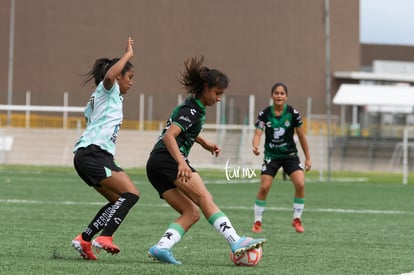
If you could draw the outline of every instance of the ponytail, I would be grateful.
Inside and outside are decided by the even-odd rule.
[[[184,63],[185,67],[185,71],[181,74],[181,78],[180,82],[183,86],[187,93],[198,95],[202,93],[205,83],[210,88],[216,86],[224,89],[228,87],[229,81],[228,77],[223,73],[216,69],[209,69],[208,67],[202,66],[204,59],[203,55],[198,59],[195,57],[190,58]]]
[[[110,59],[106,58],[101,58],[96,60],[91,70],[85,74],[83,75],[84,79],[84,85],[85,85],[93,79],[96,87],[104,78],[107,72],[115,63],[119,61],[119,58]],[[128,61],[126,65],[124,67],[121,73],[123,76],[130,68],[134,66]]]

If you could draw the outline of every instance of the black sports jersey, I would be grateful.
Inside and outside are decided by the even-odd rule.
[[[294,138],[294,128],[302,126],[302,119],[298,111],[289,105],[285,104],[281,116],[276,117],[273,106],[269,106],[259,113],[255,126],[258,129],[265,131],[265,142],[264,149],[265,147],[264,158],[267,159],[285,159],[291,157],[296,157],[298,152]]]
[[[179,149],[185,158],[187,158],[196,138],[200,133],[205,122],[205,106],[197,99],[191,96],[190,95],[182,104],[177,106],[173,111],[170,117],[166,123],[166,127],[164,128],[157,141],[155,145],[153,150],[167,150],[166,146],[162,139],[165,133],[171,125],[173,123],[180,127],[182,131],[176,138]]]

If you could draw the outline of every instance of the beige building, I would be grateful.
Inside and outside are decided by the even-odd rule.
[[[181,89],[177,80],[183,68],[183,62],[190,56],[204,54],[206,65],[220,69],[229,75],[231,82],[227,92],[226,109],[234,108],[230,123],[242,123],[246,121],[249,95],[256,95],[255,113],[269,103],[270,89],[273,84],[280,81],[286,83],[289,89],[289,102],[305,115],[307,108],[307,98],[312,98],[312,113],[326,114],[325,45],[324,0],[297,0],[293,1],[277,0],[211,0],[207,1],[193,0],[123,0],[119,1],[95,0],[0,0],[0,104],[7,104],[9,97],[9,50],[11,2],[15,2],[12,104],[25,104],[26,91],[31,91],[31,105],[62,105],[64,92],[68,92],[70,106],[83,106],[89,97],[91,87],[83,87],[81,75],[87,72],[98,57],[119,57],[123,52],[127,37],[132,36],[135,40],[135,54],[132,61],[136,69],[134,86],[125,99],[125,118],[138,119],[140,94],[144,94],[146,107],[150,106],[149,97],[154,106],[145,110],[146,119],[165,120],[176,103]],[[358,71],[361,63],[361,47],[359,41],[359,0],[336,0],[330,2],[331,71]],[[216,110],[209,110],[207,122],[215,122]],[[332,80],[332,96],[339,85]],[[333,105],[333,112],[337,114],[338,108]]]
[[[368,68],[372,66],[374,60],[394,60],[392,61],[414,62],[414,47],[410,46],[398,45],[389,45],[367,44],[361,44],[361,66]]]
[[[154,120],[161,125],[178,101],[182,91],[177,80],[187,57],[204,54],[206,65],[220,69],[229,75],[231,82],[226,94],[226,100],[220,104],[222,122],[229,124],[247,123],[249,95],[255,95],[254,116],[269,103],[270,89],[275,82],[284,82],[289,87],[289,103],[297,108],[307,119],[311,108],[313,132],[308,131],[314,169],[327,169],[329,150],[325,132],[318,131],[320,125],[326,126],[327,101],[326,70],[325,0],[209,0],[122,0],[118,1],[96,0],[0,0],[0,105],[6,104],[11,98],[14,105],[26,104],[26,92],[30,91],[32,105],[63,105],[64,94],[68,95],[69,106],[84,106],[93,87],[82,86],[82,75],[88,71],[98,57],[119,57],[123,53],[128,35],[135,39],[135,55],[132,60],[136,70],[134,86],[125,97],[125,119],[136,120],[143,114],[145,120]],[[344,135],[336,135],[339,127],[333,127],[332,168],[339,170],[375,169],[383,171],[400,169],[400,157],[401,129],[407,124],[414,124],[414,114],[389,114],[382,112],[367,112],[366,104],[341,106],[332,104],[333,126],[339,126]],[[414,62],[414,47],[359,44],[359,0],[331,0],[329,9],[330,25],[330,51],[331,99],[335,98],[342,84],[356,84],[366,80],[382,84],[396,84],[402,81],[414,86],[412,74],[400,76],[387,76],[387,82],[381,74],[369,73],[376,60]],[[6,136],[15,138],[10,152],[0,152],[0,163],[31,164],[30,155],[35,164],[71,165],[71,149],[81,129],[49,129],[42,131],[31,125],[34,129],[0,128]],[[194,150],[193,162],[223,167],[228,158],[234,164],[259,165],[260,161],[252,157],[245,145],[251,143],[251,137],[213,130],[207,133],[228,152],[220,159],[210,159]],[[125,138],[120,144],[118,157],[124,162],[126,167],[142,165],[159,130],[145,132],[129,131],[123,134]],[[216,108],[208,108],[207,123],[216,123],[219,113]],[[14,22],[14,40],[10,40],[11,22]],[[12,82],[9,82],[9,65],[13,63]],[[350,129],[357,124],[356,131],[342,131],[344,124]],[[13,55],[9,55],[10,41],[14,42]],[[11,17],[11,3],[15,3],[14,16]],[[45,148],[56,151],[36,152]],[[410,158],[407,162],[412,165],[414,159]]]

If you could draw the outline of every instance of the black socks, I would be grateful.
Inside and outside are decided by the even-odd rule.
[[[82,239],[86,241],[91,241],[94,235],[98,233],[105,225],[109,217],[112,207],[113,203],[108,203],[100,209],[94,218],[84,231],[82,234]]]
[[[131,208],[136,204],[140,197],[131,193],[123,193],[120,197],[112,206],[108,218],[101,234],[101,236],[112,236],[128,213]]]

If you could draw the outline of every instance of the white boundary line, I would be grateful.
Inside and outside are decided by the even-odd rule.
[[[397,215],[413,215],[414,213],[409,211],[387,210],[381,210],[359,209],[343,209],[321,208],[306,208],[306,212],[312,212],[335,213],[339,213],[362,214],[381,214],[390,215],[388,214]],[[57,205],[101,205],[106,202],[87,202],[65,201],[45,201],[33,200],[11,199],[0,199],[0,204],[40,204],[44,205],[48,204]],[[252,210],[254,207],[236,206],[229,206],[225,207],[219,207],[223,209],[242,210]],[[292,211],[292,208],[276,207],[266,207],[266,211]],[[138,206],[143,207],[169,207],[166,203],[159,204],[142,204],[142,203]]]
[[[233,184],[254,183],[260,183],[260,176],[253,178],[233,178],[229,180],[225,179],[221,179],[213,180],[208,179],[204,180],[205,185],[206,184]],[[370,179],[363,177],[347,178],[343,177],[343,178],[338,177],[331,180],[330,182],[341,183],[365,183]],[[305,178],[305,183],[309,184],[316,183],[327,183],[324,181],[320,181],[319,179],[315,178]],[[286,182],[284,181],[279,179],[273,182],[277,184],[281,182]],[[285,181],[290,183],[291,183],[289,179]]]

